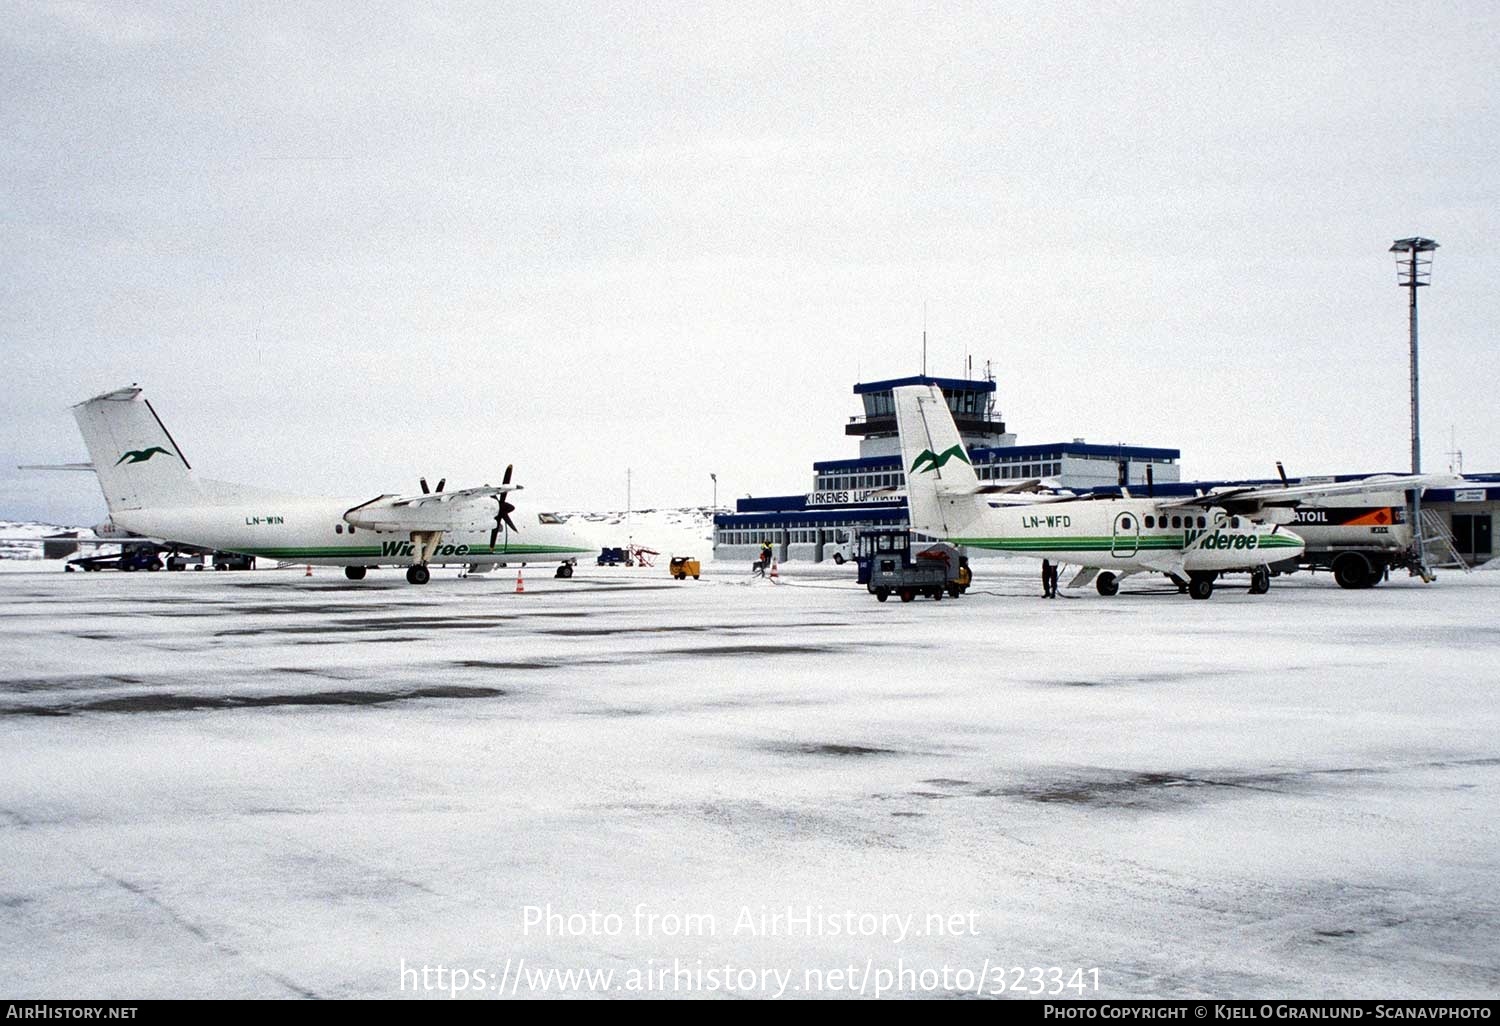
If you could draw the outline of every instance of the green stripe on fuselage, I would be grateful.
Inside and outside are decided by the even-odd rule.
[[[341,547],[248,547],[233,550],[260,557],[280,559],[357,557],[393,560],[409,558],[410,554],[392,554],[377,546],[345,546]],[[530,545],[512,545],[492,548],[485,546],[468,546],[465,552],[442,551],[441,558],[463,561],[473,557],[497,557],[531,555],[568,555],[588,553],[594,550],[560,546]]]
[[[1109,552],[1114,550],[1127,551],[1134,547],[1136,551],[1160,551],[1187,550],[1189,544],[1182,533],[1167,535],[1115,536],[1054,536],[978,538],[948,538],[951,544],[998,551],[1021,552],[1072,551]],[[1253,537],[1257,539],[1255,548],[1233,549],[1224,548],[1204,551],[1249,551],[1298,547],[1302,543],[1284,535],[1240,535],[1231,537]]]

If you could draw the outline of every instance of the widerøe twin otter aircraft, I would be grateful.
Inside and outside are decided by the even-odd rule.
[[[1210,598],[1218,575],[1228,572],[1250,572],[1252,594],[1270,590],[1270,564],[1302,555],[1304,539],[1282,526],[1294,520],[1297,502],[1322,496],[1378,490],[1397,491],[1433,483],[1433,478],[1388,476],[1331,484],[1233,489],[1199,496],[1172,499],[1132,498],[1085,499],[1073,496],[1039,496],[1022,501],[1006,486],[982,486],[972,467],[943,394],[935,385],[895,387],[894,395],[912,529],[956,545],[1082,566],[1068,587],[1086,585],[1092,578],[1100,595],[1116,595],[1121,577],[1141,573],[1162,573],[1175,581],[1197,599]]]
[[[102,394],[73,408],[114,524],[137,534],[292,563],[343,566],[349,580],[363,579],[367,569],[384,565],[407,566],[406,580],[417,585],[429,581],[429,564],[462,564],[479,573],[501,563],[566,561],[595,550],[584,538],[547,513],[522,528],[513,520],[509,493],[518,489],[507,466],[502,484],[454,491],[430,491],[422,480],[422,494],[348,498],[308,497],[198,478],[138,387]]]

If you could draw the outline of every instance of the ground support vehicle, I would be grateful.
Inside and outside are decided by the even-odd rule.
[[[874,530],[861,532],[857,543],[858,580],[883,603],[893,594],[906,603],[921,595],[941,600],[945,594],[956,599],[967,590],[972,579],[966,558],[954,547],[945,543],[917,541],[905,530]]]

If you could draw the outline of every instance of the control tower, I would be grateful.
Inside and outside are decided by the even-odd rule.
[[[904,378],[856,384],[852,390],[863,399],[864,415],[851,417],[845,428],[846,435],[860,437],[860,458],[899,456],[900,450],[892,391],[896,386],[934,384],[943,390],[965,446],[970,449],[1015,446],[1016,436],[1008,432],[995,407],[996,384],[992,377],[978,380],[912,376]]]

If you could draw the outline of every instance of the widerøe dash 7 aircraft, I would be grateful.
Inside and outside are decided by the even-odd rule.
[[[1304,540],[1283,526],[1294,519],[1297,502],[1328,495],[1401,490],[1433,483],[1433,478],[1388,476],[1331,484],[1231,489],[1206,495],[1170,499],[1045,496],[1021,499],[1008,488],[980,485],[941,390],[934,385],[895,387],[894,394],[912,529],[956,545],[1082,566],[1068,587],[1082,586],[1093,580],[1100,595],[1115,595],[1122,577],[1140,573],[1162,573],[1186,588],[1194,599],[1210,598],[1218,574],[1249,571],[1254,595],[1270,590],[1270,565],[1302,555]]]
[[[138,534],[293,563],[341,566],[350,580],[361,580],[368,569],[386,565],[407,566],[406,580],[417,585],[429,581],[429,564],[462,564],[479,573],[501,563],[568,561],[595,549],[583,537],[547,513],[522,528],[513,520],[508,494],[522,487],[511,483],[511,468],[507,467],[501,484],[453,491],[430,491],[422,480],[422,494],[349,498],[309,497],[198,478],[138,387],[106,393],[74,406],[74,413],[115,525]]]

